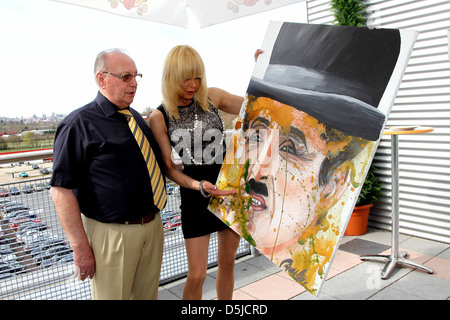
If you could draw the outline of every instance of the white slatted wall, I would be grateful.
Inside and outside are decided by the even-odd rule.
[[[425,238],[450,243],[450,65],[447,33],[450,28],[450,0],[366,0],[369,17],[369,26],[384,28],[412,29],[420,32],[387,124],[388,125],[419,125],[430,126],[436,129],[432,133],[399,136],[400,174],[400,232]],[[391,188],[390,183],[390,136],[383,136],[373,163],[378,167],[378,173],[384,184],[384,194],[383,201],[377,204],[371,212],[369,225],[377,228],[390,229],[391,206],[390,201]],[[333,19],[328,0],[307,0],[309,23],[322,24],[333,24]]]

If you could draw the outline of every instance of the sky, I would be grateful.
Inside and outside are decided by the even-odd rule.
[[[0,63],[2,74],[0,78],[1,97],[0,102],[0,117],[26,117],[56,114],[67,114],[93,100],[98,90],[94,77],[93,68],[96,55],[103,50],[111,48],[121,48],[127,50],[136,63],[139,72],[143,74],[132,107],[141,112],[150,107],[154,109],[160,104],[161,98],[160,88],[162,67],[166,55],[174,45],[186,44],[195,48],[203,58],[206,68],[208,86],[221,88],[233,94],[244,95],[254,67],[254,52],[262,44],[269,21],[306,22],[306,13],[305,2],[295,4],[200,29],[196,27],[184,28],[143,20],[120,16],[92,9],[46,0],[1,0],[0,5]]]

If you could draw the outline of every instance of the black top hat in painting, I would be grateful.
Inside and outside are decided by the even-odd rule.
[[[400,50],[400,32],[394,29],[372,29],[357,27],[283,23],[275,43],[267,70],[263,79],[252,77],[247,91],[249,95],[271,98],[305,112],[326,124],[347,134],[374,141],[378,139],[384,124],[386,116],[377,108],[392,75]]]

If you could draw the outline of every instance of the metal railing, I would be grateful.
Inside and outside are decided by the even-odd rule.
[[[47,158],[52,158],[53,156],[53,152],[52,148],[45,148],[47,149],[42,149],[26,151],[18,152],[12,152],[0,154],[0,164],[8,164],[16,162],[22,162],[36,160],[41,160]]]
[[[91,299],[90,286],[89,280],[82,282],[73,278],[73,258],[71,249],[57,217],[53,202],[50,195],[49,186],[50,175],[35,179],[17,178],[19,182],[0,184],[0,190],[7,190],[0,198],[1,219],[0,226],[0,299],[5,300],[19,299],[24,300],[84,300]],[[164,229],[164,253],[160,281],[160,285],[185,277],[188,268],[183,236],[181,231],[179,186],[169,181],[168,186],[168,202],[165,209],[161,213]],[[19,154],[4,156],[0,156],[0,164],[48,158],[53,155],[47,151],[40,151],[36,153],[28,153],[23,157]],[[210,267],[217,265],[217,234],[211,236],[208,263]],[[250,246],[242,239],[236,256],[250,255]]]

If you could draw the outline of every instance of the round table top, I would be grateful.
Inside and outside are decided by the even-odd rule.
[[[415,134],[431,132],[434,130],[432,127],[418,126],[386,126],[384,132],[383,130],[383,134],[388,135],[398,135],[411,134]]]

